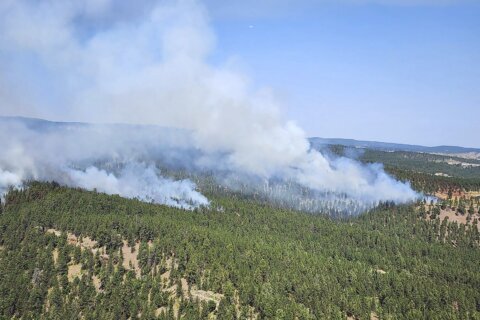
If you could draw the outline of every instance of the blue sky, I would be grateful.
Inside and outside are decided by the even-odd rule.
[[[244,124],[231,132],[245,132],[254,118],[264,133],[290,132],[287,120],[292,119],[311,136],[348,138],[428,145],[455,145],[480,147],[480,0],[246,0],[242,1],[202,0],[82,0],[48,1],[18,0],[0,3],[0,115],[18,115],[39,117],[54,120],[148,123],[197,129],[212,121],[223,133],[239,123]],[[262,121],[262,116],[275,102],[261,95],[254,89],[271,88],[284,114],[284,119],[278,119],[276,110]]]
[[[212,16],[213,25],[217,38],[217,44],[213,59],[219,61],[234,56],[251,75],[256,86],[271,86],[282,101],[287,114],[312,136],[338,137],[431,145],[449,144],[480,147],[480,4],[473,2],[448,2],[438,5],[424,1],[410,1],[408,5],[392,5],[387,1],[358,4],[345,3],[333,4],[305,1],[294,2],[283,1],[276,7],[272,4],[257,5],[250,1],[235,7],[213,1],[207,2]]]

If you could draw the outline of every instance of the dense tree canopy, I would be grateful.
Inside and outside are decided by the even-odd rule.
[[[188,211],[45,183],[34,183],[24,190],[11,190],[6,196],[0,222],[0,316],[8,318],[77,318],[96,319],[161,318],[204,319],[215,316],[219,319],[249,318],[272,319],[344,319],[349,316],[367,320],[374,314],[381,319],[418,318],[480,319],[480,267],[479,233],[476,225],[460,225],[436,218],[425,219],[426,212],[434,209],[426,206],[419,211],[413,206],[384,206],[359,217],[340,221],[277,208],[253,200],[211,195],[212,205],[208,208]],[[71,244],[66,232],[80,238],[89,237],[97,241],[96,247],[105,247],[105,252],[87,250]],[[139,275],[122,264],[128,253],[122,249],[124,240],[137,250]],[[194,299],[199,292],[206,292],[219,298],[208,300]],[[75,265],[81,265],[80,277],[70,276]],[[62,231],[58,235],[48,230]]]

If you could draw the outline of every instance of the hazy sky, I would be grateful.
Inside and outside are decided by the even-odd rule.
[[[277,103],[287,119],[295,121],[309,136],[336,137],[429,145],[456,145],[480,147],[480,0],[246,0],[242,1],[204,0],[205,7],[194,0],[144,0],[140,1],[114,0],[5,0],[0,2],[0,115],[34,116],[57,120],[114,121],[166,123],[194,128],[195,119],[208,113],[214,117],[221,111],[231,120],[238,105],[248,104],[247,113],[256,114],[251,108],[272,109],[265,121],[277,117]],[[238,124],[238,130],[225,123],[235,133],[249,126]]]
[[[218,39],[215,57],[219,59],[235,55],[259,85],[270,85],[282,99],[287,113],[312,136],[338,137],[433,145],[450,144],[480,147],[480,1],[353,1],[340,1],[335,4],[319,1],[247,1],[233,6],[217,1],[208,1]]]

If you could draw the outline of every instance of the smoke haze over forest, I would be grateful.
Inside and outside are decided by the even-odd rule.
[[[65,184],[189,209],[210,203],[190,179],[176,180],[163,176],[158,161],[172,168],[179,166],[199,172],[218,172],[218,182],[233,189],[250,188],[254,192],[264,192],[266,197],[283,199],[295,194],[289,201],[298,201],[304,189],[309,190],[315,199],[334,201],[344,199],[369,206],[381,201],[409,202],[419,196],[407,184],[397,181],[385,173],[380,165],[363,165],[348,158],[330,158],[312,149],[302,128],[282,115],[282,102],[267,88],[255,88],[246,74],[239,72],[231,61],[213,63],[208,59],[215,47],[215,39],[207,9],[198,1],[178,1],[146,2],[135,10],[114,10],[116,3],[108,1],[4,1],[0,6],[0,115],[24,115],[53,119],[82,121],[98,125],[63,125],[40,129],[13,119],[3,121],[0,130],[2,153],[0,157],[0,188],[5,189],[10,185],[19,186],[28,179],[55,180]],[[285,189],[268,187],[273,180],[290,187]],[[102,125],[102,123],[123,123],[155,126]],[[156,130],[156,126],[174,129]]]

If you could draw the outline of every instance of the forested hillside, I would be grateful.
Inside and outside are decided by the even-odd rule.
[[[449,177],[456,177],[466,179],[471,179],[473,178],[480,179],[480,160],[459,158],[460,157],[424,153],[408,152],[399,151],[393,152],[387,152],[371,150],[365,150],[361,157],[362,160],[366,162],[381,162],[388,166],[393,166],[403,170],[408,170],[431,174],[443,175]]]
[[[0,318],[47,319],[153,319],[344,319],[348,317],[358,319],[480,319],[480,237],[477,225],[450,223],[435,216],[425,219],[425,207],[418,211],[414,206],[382,207],[353,219],[337,220],[276,208],[247,199],[209,195],[213,202],[210,207],[189,211],[76,189],[61,187],[54,183],[32,183],[24,191],[12,190],[7,194],[0,218]],[[478,219],[478,207],[472,214]]]
[[[480,160],[476,159],[468,159],[459,157],[454,154],[450,155],[443,155],[420,152],[398,151],[387,151],[368,149],[358,149],[343,145],[330,145],[319,148],[323,152],[330,153],[333,157],[340,156],[344,156],[357,159],[365,163],[382,163],[386,171],[402,181],[409,181],[414,189],[430,194],[443,193],[446,195],[456,193],[460,195],[466,191],[480,191]]]

